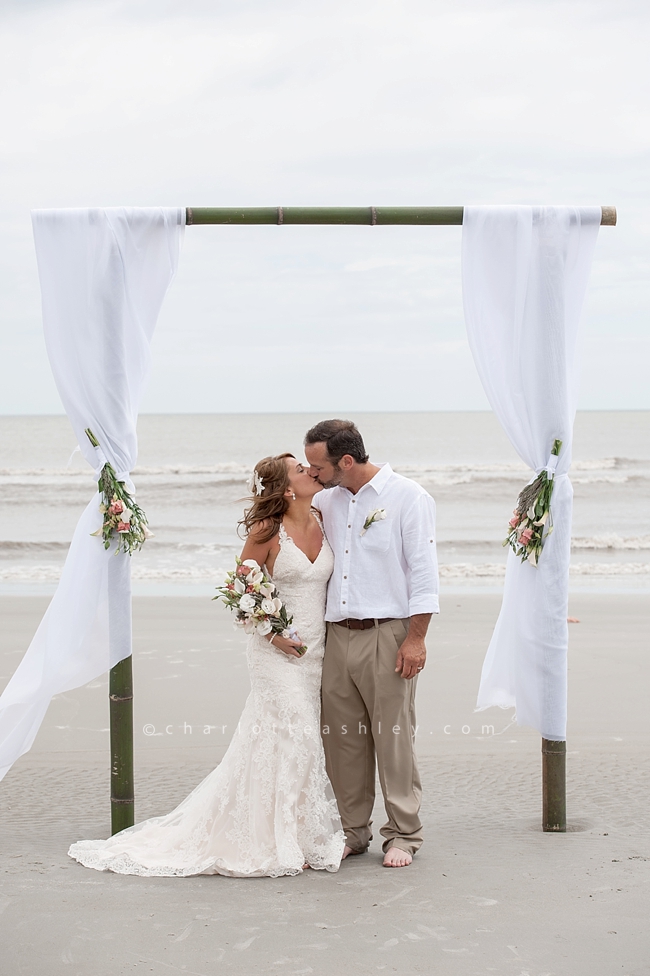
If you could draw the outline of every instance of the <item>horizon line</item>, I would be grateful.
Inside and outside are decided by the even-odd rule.
[[[217,410],[201,411],[144,411],[138,414],[138,419],[147,416],[278,416],[323,415],[326,411],[314,409],[310,410],[273,411],[269,410],[247,411]],[[339,416],[346,413],[368,415],[388,415],[403,414],[407,415],[432,414],[492,414],[497,417],[492,409],[476,408],[454,409],[450,408],[432,409],[376,410],[345,408],[337,412]],[[576,411],[577,414],[592,413],[639,413],[650,412],[650,407],[600,407],[596,408],[581,408]],[[5,413],[0,410],[0,419],[23,418],[69,417],[65,412],[29,413]]]

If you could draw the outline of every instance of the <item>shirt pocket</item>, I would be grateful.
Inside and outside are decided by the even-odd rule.
[[[388,518],[374,522],[369,526],[365,533],[360,539],[361,548],[372,551],[381,552],[387,552],[390,546],[392,534],[393,519]]]

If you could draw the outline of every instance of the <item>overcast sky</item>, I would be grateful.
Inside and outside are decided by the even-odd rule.
[[[585,318],[585,348],[581,407],[593,409],[650,408],[649,160],[650,5],[630,0],[209,0],[1,0],[0,297],[0,413],[62,413],[45,354],[29,210],[35,207],[139,205],[226,206],[519,203],[615,204],[619,209],[618,228],[601,228]],[[161,412],[268,410],[486,409],[465,339],[460,292],[460,228],[188,227],[178,274],[165,303],[154,342],[154,368],[142,410]]]

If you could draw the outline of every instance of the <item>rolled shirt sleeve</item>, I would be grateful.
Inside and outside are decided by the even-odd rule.
[[[423,490],[416,501],[404,514],[402,520],[402,541],[403,555],[407,568],[407,578],[409,605],[409,616],[424,613],[439,613],[439,579],[436,548],[435,523],[435,503],[433,498]]]

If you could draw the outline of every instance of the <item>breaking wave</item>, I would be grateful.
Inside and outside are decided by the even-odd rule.
[[[526,482],[531,475],[531,470],[522,462],[436,465],[435,464],[395,465],[395,471],[431,486],[441,487],[497,481]],[[168,480],[172,483],[185,479],[212,477],[219,481],[244,481],[251,475],[252,465],[231,461],[226,461],[213,464],[185,465],[137,466],[132,473],[134,478]],[[594,484],[599,483],[622,484],[633,478],[650,478],[650,462],[621,458],[603,458],[574,461],[571,470],[571,479],[576,484]],[[92,479],[93,475],[89,468],[0,468],[0,483],[24,483],[75,482]]]
[[[135,562],[132,569],[132,579],[138,581],[193,582],[215,582],[223,579],[227,573],[225,568],[194,565],[170,567],[139,565]],[[650,576],[650,563],[634,562],[600,563],[580,562],[571,564],[570,573],[572,577],[609,577]],[[504,579],[505,574],[505,563],[449,563],[440,565],[440,580]],[[42,565],[0,567],[0,582],[58,582],[62,566],[52,564]]]

